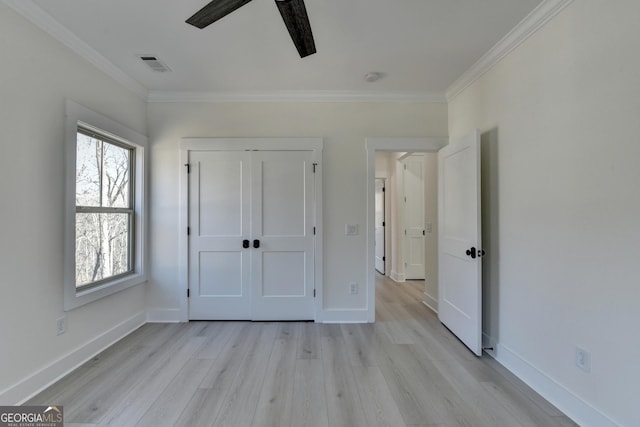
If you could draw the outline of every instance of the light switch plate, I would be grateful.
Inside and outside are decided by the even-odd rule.
[[[350,236],[354,236],[358,234],[358,225],[356,224],[345,224],[345,235]]]

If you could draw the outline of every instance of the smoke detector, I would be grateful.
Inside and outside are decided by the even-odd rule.
[[[170,72],[171,70],[167,65],[157,58],[157,56],[151,55],[137,55],[137,57],[141,59],[149,68],[156,72]]]
[[[364,76],[364,80],[367,82],[374,82],[378,80],[382,77],[383,77],[383,74],[379,72],[369,72]]]

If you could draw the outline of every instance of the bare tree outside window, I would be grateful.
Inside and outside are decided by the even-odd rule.
[[[76,288],[91,286],[106,279],[132,272],[132,229],[133,219],[132,196],[132,160],[133,150],[95,134],[79,129],[77,134],[76,155],[76,231],[75,256]]]

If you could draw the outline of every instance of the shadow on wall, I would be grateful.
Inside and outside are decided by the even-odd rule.
[[[500,294],[499,265],[499,229],[498,144],[499,140],[497,128],[493,128],[481,134],[481,204],[482,226],[482,245],[487,254],[483,258],[482,275],[483,347],[493,347],[494,351],[499,340],[499,299]]]

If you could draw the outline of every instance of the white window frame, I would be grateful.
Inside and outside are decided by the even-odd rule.
[[[148,139],[143,135],[104,116],[67,99],[66,105],[65,132],[65,148],[66,174],[64,266],[64,311],[68,311],[115,293],[143,283],[147,282],[146,255],[146,186],[145,149]],[[123,276],[116,276],[111,280],[107,279],[97,285],[84,289],[76,289],[75,255],[76,179],[76,152],[77,134],[79,126],[96,132],[116,141],[120,141],[134,149],[134,164],[134,216],[133,272]]]

